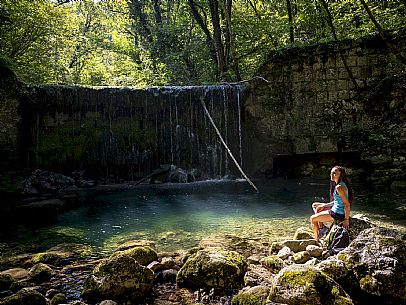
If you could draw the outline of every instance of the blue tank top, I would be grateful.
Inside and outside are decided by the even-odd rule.
[[[335,188],[333,195],[333,205],[331,209],[334,212],[340,214],[345,215],[345,211],[344,207],[345,207],[344,203],[341,198],[336,189]],[[347,189],[347,195],[346,193],[347,200],[349,196],[348,192],[348,188],[347,185],[343,182],[342,181],[337,184],[338,185],[336,186],[341,185]]]

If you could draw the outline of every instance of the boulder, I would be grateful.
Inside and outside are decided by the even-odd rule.
[[[312,258],[308,251],[301,251],[300,252],[294,253],[293,256],[293,261],[297,264],[303,264],[310,260]]]
[[[0,305],[47,305],[47,302],[45,297],[40,293],[34,290],[26,288],[23,288],[15,294],[11,295],[12,296],[7,297],[0,301]]]
[[[293,238],[295,240],[311,239],[314,238],[312,230],[308,227],[299,227],[296,231]]]
[[[264,267],[260,265],[255,265],[251,264],[250,266],[249,264],[248,271],[245,273],[244,278],[244,285],[247,286],[252,286],[250,287],[261,285],[269,285],[273,284],[273,279],[275,275],[270,272],[269,270]]]
[[[322,272],[312,266],[300,265],[292,265],[286,267],[281,270],[276,278],[276,283],[271,288],[268,300],[272,302],[281,303],[285,303],[291,305],[295,305],[310,304],[314,305],[333,304],[337,305],[346,304],[354,304],[347,293],[343,290],[339,284]]]
[[[285,265],[284,261],[282,259],[275,255],[271,255],[261,259],[261,264],[270,271],[276,273],[280,271]]]
[[[48,265],[41,263],[39,263],[35,265],[29,270],[29,275],[30,279],[36,283],[40,283],[50,281],[53,271]]]
[[[269,294],[270,288],[266,286],[256,286],[254,287],[248,287],[241,290],[237,295],[233,297],[231,304],[232,305],[265,305]]]
[[[383,304],[399,304],[406,303],[406,296],[405,292],[406,282],[406,236],[398,231],[394,229],[375,227],[362,231],[360,234],[348,247],[337,255],[337,258],[343,261],[346,268],[350,270],[352,289],[357,292],[356,297],[363,300],[369,300]]]
[[[0,274],[7,275],[9,275],[16,281],[27,279],[29,275],[29,271],[25,269],[21,268],[13,268],[1,272]]]
[[[345,266],[343,261],[336,258],[336,256],[332,256],[316,265],[317,269],[323,272],[339,283],[341,284],[345,280],[347,276],[349,271]]]
[[[118,251],[112,254],[110,258],[114,258],[115,256],[123,254],[129,256],[133,258],[140,264],[144,266],[146,266],[154,261],[158,260],[158,257],[157,252],[150,247],[149,246],[145,246],[143,247],[136,247],[132,248],[122,251]]]
[[[93,302],[97,302],[108,299],[112,299],[116,301],[123,301],[138,302],[143,299],[152,287],[154,279],[154,275],[151,270],[141,265],[131,256],[122,253],[101,262],[93,271],[91,275],[84,281],[84,288],[82,292],[82,297],[85,299]]]
[[[58,293],[54,295],[50,301],[50,305],[55,305],[62,304],[66,303],[66,298],[64,294],[62,293]]]
[[[288,258],[292,253],[292,251],[288,246],[287,248],[286,246],[279,250],[279,253],[278,251],[277,256],[283,260]]]
[[[306,251],[311,255],[309,256],[315,257],[317,258],[321,256],[323,251],[323,248],[315,245],[310,245],[306,247]]]
[[[234,251],[229,251],[219,248],[208,248],[199,251],[188,258],[186,262],[178,272],[176,281],[179,288],[188,288],[194,291],[200,289],[200,288],[209,290],[214,288],[216,294],[219,294],[229,290],[242,287],[243,279],[247,266],[246,259],[241,255]]]
[[[363,215],[361,214],[357,214],[351,217],[350,218],[349,223],[350,227],[349,232],[350,238],[350,242],[353,240],[363,231],[370,228],[375,227],[375,225],[367,218]]]

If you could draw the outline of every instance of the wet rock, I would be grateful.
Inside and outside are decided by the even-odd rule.
[[[296,240],[312,239],[313,237],[313,233],[310,228],[306,227],[301,227],[297,229],[294,235],[293,239]]]
[[[112,300],[106,300],[102,301],[99,305],[116,305],[118,304],[114,301]]]
[[[255,265],[251,264],[250,266],[249,264],[248,271],[245,273],[244,278],[244,282],[245,286],[252,286],[250,287],[261,285],[268,285],[273,284],[273,280],[274,276],[269,270],[264,267],[260,265]]]
[[[1,272],[0,274],[7,275],[9,275],[16,281],[28,279],[29,275],[28,274],[28,270],[21,268],[13,268]]]
[[[35,265],[29,270],[29,275],[30,279],[36,283],[40,283],[49,281],[51,279],[53,271],[48,265],[41,263],[39,263]]]
[[[266,286],[254,286],[256,287],[244,288],[243,290],[239,291],[237,295],[233,297],[231,304],[234,305],[265,305],[270,291],[270,288]]]
[[[341,286],[332,279],[320,271],[311,266],[299,265],[292,265],[282,269],[276,278],[276,284],[272,286],[268,299],[270,302],[284,303],[292,305],[311,304],[353,304],[353,303],[350,297],[341,287]]]
[[[55,289],[50,289],[46,292],[45,296],[47,297],[45,298],[52,299],[52,297],[58,293],[59,293],[59,290]]]
[[[48,171],[37,170],[32,173],[21,183],[22,193],[25,194],[33,194],[45,192],[51,192],[70,187],[74,187],[75,183],[74,179],[70,177]]]
[[[140,264],[146,266],[152,262],[158,260],[158,257],[157,252],[150,247],[149,246],[146,246],[142,247],[138,247],[132,248],[122,251],[118,251],[112,254],[110,258],[113,258],[118,255],[125,255],[129,256],[134,259]]]
[[[50,301],[50,305],[53,305],[62,304],[66,302],[66,298],[64,294],[62,293],[58,293],[54,295]]]
[[[10,289],[10,287],[15,280],[14,280],[10,274],[0,274],[0,291],[5,291]]]
[[[358,291],[357,298],[361,298],[364,300],[373,300],[385,304],[400,304],[406,302],[406,296],[403,288],[406,287],[406,236],[398,231],[394,229],[375,227],[364,231],[345,249],[338,254],[337,258],[343,261],[346,268],[350,270],[351,276],[355,279],[351,281],[353,291]]]
[[[90,276],[86,279],[82,293],[82,297],[87,300],[94,302],[101,301],[107,299],[112,299],[116,301],[123,301],[138,302],[143,299],[152,287],[154,279],[154,275],[151,270],[139,264],[135,259],[128,255],[121,253],[102,262],[95,268]]]
[[[47,302],[45,297],[40,293],[34,290],[26,288],[24,288],[15,294],[11,295],[12,296],[7,297],[0,301],[0,305],[47,305]]]
[[[158,273],[156,277],[156,282],[161,283],[168,283],[166,282],[176,283],[176,278],[178,271],[174,269],[169,269],[167,270],[163,270],[163,271]]]
[[[280,271],[285,265],[284,261],[282,259],[275,255],[271,255],[266,257],[261,260],[261,264],[270,271],[274,273],[276,273]]]
[[[224,235],[224,236],[205,238],[200,241],[199,246],[202,249],[209,247],[219,247],[231,251],[237,252],[247,258],[252,255],[260,253],[264,250],[260,243],[253,240],[232,235]]]
[[[119,246],[115,251],[122,251],[133,248],[139,247],[143,247],[147,246],[153,249],[156,249],[155,242],[147,240],[130,240]]]
[[[63,252],[50,251],[48,252],[37,253],[32,256],[32,262],[35,264],[41,263],[56,266],[60,266],[65,265],[69,263],[69,256],[70,254]]]
[[[234,251],[229,251],[219,248],[208,248],[199,251],[188,258],[186,262],[179,271],[177,277],[177,285],[181,288],[188,288],[194,291],[200,289],[210,289],[214,288],[218,294],[223,293],[227,290],[238,288],[242,286],[244,274],[247,268],[246,258]]]

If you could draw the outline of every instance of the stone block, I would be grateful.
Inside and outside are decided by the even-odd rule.
[[[322,103],[323,104],[327,102],[327,92],[318,92],[317,95],[317,103],[321,104],[319,103]]]
[[[340,90],[342,91],[338,91],[338,99],[346,99],[350,98],[350,95],[348,90]]]
[[[338,80],[337,83],[337,90],[347,90],[348,88],[348,81],[346,80]]]
[[[347,58],[346,59],[347,66],[352,67],[356,67],[357,65],[357,61],[358,57],[356,56],[350,56]]]
[[[328,91],[328,102],[336,101],[338,99],[338,95],[337,91],[333,90],[335,91]]]
[[[326,79],[328,80],[337,79],[338,77],[338,73],[336,69],[326,69]]]
[[[358,66],[367,66],[369,64],[368,61],[368,57],[364,56],[360,57],[359,58],[358,56],[357,61]]]

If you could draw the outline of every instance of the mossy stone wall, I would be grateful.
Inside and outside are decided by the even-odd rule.
[[[290,164],[290,166],[299,165],[305,166],[309,160],[317,164],[306,174],[313,175],[317,167],[321,165],[329,166],[344,159],[343,156],[357,156],[357,165],[351,164],[368,170],[369,179],[375,183],[389,184],[404,179],[406,147],[405,103],[406,95],[404,67],[388,49],[378,35],[355,40],[325,43],[306,47],[291,48],[270,54],[265,64],[258,70],[257,75],[265,79],[258,78],[247,87],[245,105],[250,132],[247,145],[253,148],[247,161],[253,173],[275,173],[275,160],[293,160],[289,156],[302,160],[302,164]],[[399,33],[393,41],[405,54],[406,35]],[[342,56],[353,76],[352,80],[345,66]],[[289,163],[281,166],[289,169]]]

